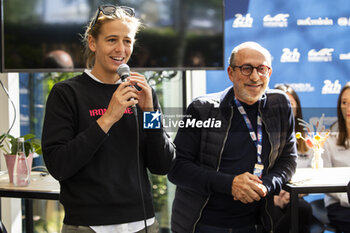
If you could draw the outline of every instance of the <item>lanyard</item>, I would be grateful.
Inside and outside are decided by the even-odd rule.
[[[249,131],[250,136],[254,143],[255,143],[257,150],[257,163],[260,165],[262,165],[261,155],[262,149],[262,123],[260,113],[258,110],[257,121],[257,135],[259,136],[256,136],[256,134],[244,108],[241,104],[239,100],[236,99],[236,97],[234,97],[234,100],[237,107],[242,116],[243,117]]]

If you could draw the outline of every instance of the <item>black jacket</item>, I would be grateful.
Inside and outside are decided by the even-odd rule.
[[[190,138],[193,137],[200,137],[200,148],[192,148],[190,143],[184,148],[176,143],[177,149],[177,156],[174,165],[168,175],[170,181],[177,185],[175,197],[173,204],[171,224],[172,231],[178,233],[185,233],[194,232],[196,225],[199,221],[203,210],[210,196],[211,192],[220,191],[231,195],[231,188],[233,179],[231,175],[218,172],[220,164],[222,152],[226,141],[233,113],[233,108],[231,102],[234,96],[233,88],[231,87],[222,92],[213,94],[202,97],[196,98],[189,106],[186,112],[186,116],[191,116],[198,119],[205,120],[211,118],[222,122],[220,129],[211,128],[193,129],[180,128],[176,137],[181,137],[185,135]],[[270,197],[281,190],[283,184],[288,181],[295,172],[297,155],[296,150],[294,130],[294,121],[290,104],[285,94],[279,91],[272,90],[268,90],[261,99],[259,107],[263,123],[267,132],[271,146],[271,151],[269,157],[269,165],[267,169],[264,169],[262,180],[268,191]],[[264,198],[261,204],[262,209],[261,218],[262,223],[267,231],[272,228],[272,220],[267,214],[269,205],[265,203],[269,198]]]
[[[107,134],[103,132],[96,121],[107,109],[111,97],[119,85],[98,83],[83,72],[83,74],[68,80],[56,84],[51,91],[47,101],[45,118],[42,137],[43,156],[49,173],[60,182],[60,201],[63,205],[65,210],[64,223],[71,225],[102,225],[117,224],[142,220],[144,218],[143,214],[138,175],[138,167],[135,117],[130,108],[126,111],[121,119],[113,125]],[[152,173],[165,175],[168,171],[174,156],[174,149],[163,129],[157,130],[142,130],[142,111],[138,107],[139,137],[139,149],[141,178],[147,218],[154,216],[150,184],[147,174],[147,169]],[[155,108],[159,108],[156,96],[153,91],[153,100]]]

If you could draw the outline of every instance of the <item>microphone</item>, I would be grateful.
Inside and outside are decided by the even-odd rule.
[[[126,64],[122,64],[118,67],[117,72],[117,73],[120,77],[123,83],[126,79],[126,78],[130,76],[130,69],[128,65]],[[135,83],[134,87],[139,91],[143,90],[142,89],[141,87],[136,84],[138,83]]]
[[[117,73],[120,77],[123,83],[124,82],[125,82],[127,77],[131,76],[130,75],[130,69],[128,65],[126,64],[122,64],[118,67],[117,72]],[[135,115],[137,115],[137,110],[136,105],[133,105],[131,106]],[[143,88],[139,87],[136,83],[134,86],[138,91],[141,91],[142,89]],[[133,99],[135,98],[130,98]]]
[[[143,189],[141,183],[141,174],[140,163],[139,144],[139,129],[138,116],[136,105],[133,105],[132,107],[136,122],[136,141],[137,145],[136,146],[137,162],[137,166],[138,182],[140,187],[140,191],[142,203],[143,210],[144,212],[144,216],[146,216],[145,211],[145,206],[143,194]],[[122,83],[126,81],[126,78],[130,76],[130,69],[128,65],[126,64],[122,64],[117,68],[117,73],[121,79]],[[139,91],[143,90],[142,89],[142,88],[137,85],[137,83],[135,83],[134,87]],[[146,217],[144,217],[145,226],[146,232],[147,233],[147,230]]]

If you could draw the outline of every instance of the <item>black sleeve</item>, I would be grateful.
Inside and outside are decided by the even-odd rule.
[[[281,101],[286,103],[282,109],[281,112],[282,117],[281,120],[288,125],[282,129],[282,132],[279,132],[281,138],[285,140],[280,145],[278,158],[274,162],[274,164],[267,174],[262,177],[262,181],[267,188],[269,194],[279,193],[283,185],[290,180],[295,172],[296,166],[296,160],[297,156],[296,141],[294,127],[294,118],[291,106],[288,99],[286,99]],[[276,133],[275,131],[271,133]]]
[[[51,91],[47,100],[42,137],[42,147],[44,160],[48,170],[53,177],[61,181],[69,178],[74,175],[83,167],[88,163],[107,136],[102,130],[96,122],[94,122],[85,130],[77,134],[77,129],[76,129],[78,120],[73,96],[70,93],[70,89],[69,87],[56,84]]]
[[[200,159],[199,157],[201,140],[201,129],[191,128],[180,128],[177,133],[175,140],[176,150],[176,157],[174,165],[168,175],[170,181],[179,187],[191,190],[205,196],[213,192],[217,192],[232,195],[232,182],[235,176],[211,169],[206,168],[200,165]],[[185,116],[192,116],[192,118],[200,119],[198,113],[192,103],[187,109]],[[183,120],[186,121],[187,117]]]
[[[169,135],[165,131],[162,126],[162,128],[157,130],[146,130],[146,165],[150,171],[152,173],[160,175],[166,175],[168,172],[174,160],[175,156],[175,147]],[[154,108],[155,111],[160,110],[158,99],[153,89],[152,89]]]

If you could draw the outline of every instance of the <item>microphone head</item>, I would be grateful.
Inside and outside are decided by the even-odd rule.
[[[118,76],[119,75],[122,80],[126,79],[125,78],[130,76],[130,69],[128,65],[126,64],[122,64],[118,67],[117,72]]]

